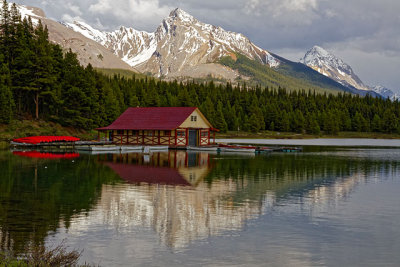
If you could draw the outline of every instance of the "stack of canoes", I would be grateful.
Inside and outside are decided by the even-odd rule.
[[[33,137],[28,137],[13,139],[13,142],[17,143],[26,144],[40,144],[44,143],[63,142],[75,142],[80,140],[80,139],[75,137],[69,136],[31,136]]]

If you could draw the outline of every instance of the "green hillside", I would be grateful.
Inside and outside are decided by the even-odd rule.
[[[281,64],[278,68],[274,69],[260,63],[254,60],[252,60],[241,54],[236,54],[236,61],[231,57],[227,56],[220,59],[219,63],[236,70],[242,75],[249,77],[251,81],[247,82],[251,85],[259,85],[272,88],[283,87],[290,91],[293,90],[314,90],[317,92],[322,93],[326,92],[335,94],[339,92],[348,91],[346,87],[342,86],[334,81],[303,65],[291,62],[283,59]]]
[[[136,77],[134,78],[141,79],[146,77],[146,75],[141,73],[140,73],[125,69],[118,69],[100,68],[96,68],[96,70],[103,74],[107,76],[111,76],[118,75],[125,78],[131,78],[134,76]]]

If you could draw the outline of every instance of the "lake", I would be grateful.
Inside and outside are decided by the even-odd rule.
[[[135,153],[123,154],[108,154],[48,153],[13,151],[0,151],[0,249],[21,253],[29,243],[44,244],[51,247],[64,241],[70,249],[83,249],[81,261],[103,266],[287,266],[400,266],[400,148],[342,148],[314,146],[306,147],[302,153],[274,153],[257,155],[235,154],[189,153],[185,151],[170,151],[147,155]]]

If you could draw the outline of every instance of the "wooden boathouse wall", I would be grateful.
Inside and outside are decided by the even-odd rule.
[[[211,144],[211,138],[213,134],[213,130],[212,126],[198,108],[189,108],[190,110],[183,118],[181,114],[180,122],[175,124],[170,130],[162,129],[155,129],[158,125],[157,120],[151,125],[145,125],[154,129],[127,129],[130,127],[124,125],[125,129],[119,129],[118,126],[114,127],[112,123],[110,126],[98,129],[101,132],[105,134],[106,139],[110,138],[110,140],[117,144],[124,145],[163,145],[179,147],[187,146],[191,144],[197,146],[206,146]],[[158,112],[163,109],[163,108],[146,108],[149,109],[154,109]],[[180,109],[188,110],[188,108],[175,108],[178,113]],[[133,124],[132,128],[137,127]],[[147,109],[145,108],[136,108],[139,109]],[[116,122],[120,119],[118,118]]]

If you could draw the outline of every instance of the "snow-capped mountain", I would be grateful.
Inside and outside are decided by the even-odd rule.
[[[130,66],[113,53],[98,42],[93,40],[93,38],[88,38],[76,31],[71,29],[65,25],[46,17],[45,13],[39,8],[22,5],[17,5],[19,11],[22,17],[31,17],[33,24],[37,25],[40,19],[43,24],[47,26],[49,31],[49,40],[60,45],[66,50],[70,49],[76,53],[81,64],[85,66],[90,63],[93,67],[102,68],[129,69],[127,70],[135,71],[135,69]],[[101,36],[100,31],[93,31],[93,36]],[[82,28],[85,26],[82,23]]]
[[[314,47],[310,49],[300,61],[302,63],[312,68],[322,74],[346,86],[353,87],[359,90],[372,91],[380,95],[385,98],[389,98],[393,100],[400,99],[400,95],[395,93],[389,89],[381,86],[377,86],[371,87],[364,84],[361,80],[354,72],[351,67],[342,60],[337,57],[331,53],[322,48],[318,46],[314,46]]]
[[[239,53],[258,61],[271,67],[275,67],[279,65],[279,61],[272,56],[269,52],[258,47],[242,34],[231,32],[215,26],[201,22],[181,9],[177,8],[171,12],[169,16],[163,20],[154,33],[150,33],[129,28],[122,27],[114,32],[103,32],[95,29],[83,22],[65,23],[68,27],[101,44],[110,50],[131,66],[143,72],[150,72],[159,76],[173,76],[185,74],[190,74],[190,70],[198,73],[200,66],[204,66],[203,71],[208,67],[212,68],[217,60],[224,56],[228,56],[235,57],[234,53]]]
[[[351,67],[342,60],[322,48],[318,46],[314,46],[314,47],[310,49],[300,61],[302,63],[312,68],[322,74],[346,86],[352,86],[360,90],[370,90],[359,78],[353,71]]]
[[[391,90],[385,87],[379,85],[377,86],[371,87],[372,90],[377,93],[381,95],[382,97],[391,99],[392,100],[396,100],[400,99],[400,94],[396,93],[395,93]]]

